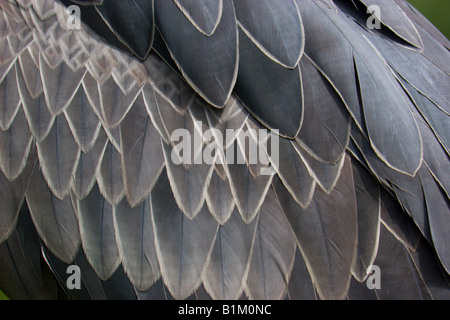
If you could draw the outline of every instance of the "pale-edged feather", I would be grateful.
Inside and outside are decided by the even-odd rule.
[[[287,292],[289,279],[294,262],[297,245],[296,240],[284,213],[280,206],[274,190],[270,188],[267,194],[264,202],[260,209],[249,271],[246,283],[245,291],[249,299],[262,300],[278,300],[283,298]]]
[[[0,129],[4,131],[8,129],[13,121],[19,109],[21,102],[19,93],[17,85],[16,73],[17,63],[15,63],[9,70],[7,74],[0,82]]]
[[[354,159],[352,159],[352,167],[355,190],[357,210],[358,228],[358,236],[355,261],[352,267],[352,274],[358,281],[363,282],[368,275],[369,268],[373,263],[376,257],[378,246],[380,224],[381,206],[380,184],[374,178],[367,169]]]
[[[3,80],[6,76],[10,70],[14,65],[16,63],[16,59],[13,59],[12,57],[4,61],[2,61],[1,55],[0,57],[0,80],[3,81]],[[1,43],[1,39],[0,41]]]
[[[367,7],[375,5],[379,6],[383,10],[379,17],[377,17],[379,21],[389,28],[393,32],[404,40],[408,42],[419,49],[423,49],[423,43],[419,33],[415,26],[412,22],[399,6],[393,1],[387,0],[358,0],[362,3]]]
[[[448,176],[450,173],[450,156],[439,142],[432,130],[428,125],[420,120],[417,120],[420,132],[423,140],[424,150],[424,164],[428,167],[432,174],[446,193],[449,198],[450,196],[450,177]]]
[[[372,36],[370,39],[376,45],[387,62],[404,79],[418,91],[435,103],[445,113],[450,114],[450,97],[447,89],[450,83],[450,75],[440,68],[431,60],[419,53],[387,41],[379,37]],[[448,64],[450,60],[444,55],[442,59],[446,59],[446,63]]]
[[[349,157],[345,156],[346,160],[338,183],[329,195],[321,190],[316,190],[312,201],[308,208],[303,209],[291,198],[282,185],[280,180],[274,180],[274,185],[277,196],[295,235],[315,287],[321,299],[343,299],[350,283],[351,273],[357,242],[357,209],[351,164]]]
[[[222,0],[214,1],[203,1],[181,0],[174,0],[174,1],[180,9],[193,25],[201,32],[210,37],[215,31],[219,23],[222,16],[223,3]]]
[[[56,281],[53,277],[49,277],[50,270],[41,259],[40,255],[41,251],[41,245],[39,237],[33,225],[28,210],[25,204],[20,213],[20,217],[16,227],[8,240],[0,245],[0,283],[2,287],[2,291],[12,300],[32,300],[57,299],[57,286]]]
[[[80,236],[78,220],[70,196],[68,196],[61,200],[54,196],[46,181],[40,168],[36,166],[26,191],[26,199],[33,221],[40,236],[43,241],[56,257],[66,263],[70,263],[73,259],[78,249],[80,241]]]
[[[161,147],[161,141],[160,136],[147,113],[143,97],[140,95],[136,100],[125,118],[120,125],[120,136],[122,151],[122,167],[124,171],[124,184],[125,194],[132,207],[133,207],[143,200],[149,194],[164,166],[164,156]]]
[[[416,26],[420,26],[422,28],[440,43],[444,46],[450,49],[450,42],[429,20],[425,18],[423,14],[422,14],[408,2],[401,0],[393,0],[405,13]]]
[[[164,282],[173,297],[180,299],[186,298],[201,284],[201,277],[206,264],[209,258],[216,236],[218,225],[207,210],[206,204],[193,220],[187,218],[179,208],[173,196],[169,180],[165,171],[163,171],[151,193],[151,199],[153,226],[156,238],[155,242],[162,276]]]
[[[248,113],[237,99],[230,98],[226,105],[221,109],[205,108],[205,112],[208,125],[210,128],[214,138],[214,139],[218,144],[220,140],[223,140],[223,148],[227,148],[231,146],[244,126],[248,117]]]
[[[436,250],[438,256],[443,266],[447,273],[450,273],[450,254],[448,248],[448,235],[450,231],[450,201],[448,197],[440,187],[428,169],[424,168],[420,173],[421,182],[424,193],[427,212],[430,225],[431,235],[433,240],[433,244]]]
[[[419,242],[422,237],[420,230],[417,226],[414,221],[409,215],[405,214],[403,209],[396,199],[385,190],[381,188],[381,215],[382,223],[389,231],[392,234],[407,248],[412,251],[415,251]]]
[[[6,240],[12,233],[16,224],[25,196],[25,192],[30,180],[32,174],[35,167],[39,167],[35,149],[34,147],[29,156],[25,166],[20,175],[13,181],[9,181],[0,171],[0,211],[2,214],[2,219],[0,219],[0,243]]]
[[[303,0],[296,0],[302,14],[306,37],[305,53],[311,58],[326,75],[342,95],[352,116],[360,128],[367,131],[372,145],[385,162],[394,168],[412,175],[417,171],[422,159],[422,146],[419,134],[413,118],[409,110],[409,101],[406,95],[378,51],[374,47],[349,21],[343,13],[324,4]]]
[[[415,105],[416,110],[412,109],[415,115],[418,111],[420,115],[419,119],[423,118],[429,126],[438,139],[440,143],[445,149],[448,155],[450,152],[450,114],[446,113],[427,97],[419,92],[406,81],[400,77],[400,81],[407,91]],[[425,141],[426,137],[424,137],[423,128],[420,127],[420,121],[417,121],[423,141],[424,151],[424,158],[431,158],[426,149],[429,153],[429,145],[427,149],[427,141]]]
[[[140,87],[136,86],[126,95],[115,82],[113,78],[109,77],[105,82],[99,85],[100,105],[102,113],[105,123],[108,128],[113,128],[117,126],[123,119],[129,110],[132,106],[135,100],[138,96],[140,92]]]
[[[95,7],[98,13],[118,39],[123,43],[134,53],[141,59],[145,59],[150,51],[152,46],[154,33],[154,5],[153,0],[147,1],[129,1],[114,0],[110,1],[106,1]]]
[[[37,98],[33,99],[28,91],[24,79],[22,70],[17,69],[17,84],[19,91],[23,109],[28,122],[28,126],[34,138],[39,142],[43,141],[49,133],[53,125],[55,118],[49,111],[46,104],[45,97],[44,93],[41,93]]]
[[[39,64],[44,93],[47,106],[52,115],[58,115],[68,106],[76,93],[86,72],[86,68],[81,68],[74,72],[65,62],[61,62],[54,68],[50,67],[40,53]]]
[[[380,181],[394,193],[397,199],[406,212],[412,217],[424,236],[431,241],[428,220],[426,214],[426,210],[423,192],[420,180],[419,175],[412,177],[406,174],[401,173],[387,166],[374,152],[370,144],[361,132],[352,125],[352,139],[356,146],[363,156],[370,170],[377,178]],[[422,171],[423,163],[421,169]]]
[[[300,61],[300,68],[302,77],[304,106],[304,113],[303,124],[297,137],[297,141],[301,141],[302,146],[311,154],[323,162],[337,163],[345,151],[350,137],[350,116],[339,94],[320,71],[316,68],[307,55],[304,55]]]
[[[0,130],[0,168],[7,179],[11,181],[16,179],[20,175],[26,164],[28,156],[33,140],[31,133],[29,131],[26,118],[22,108],[20,108],[13,122],[7,131]]]
[[[123,267],[131,282],[135,286],[137,290],[144,291],[150,288],[160,277],[160,273],[154,240],[154,234],[151,213],[150,197],[146,197],[140,204],[133,208],[130,206],[125,198],[113,209],[114,222],[116,233],[116,239]]]
[[[318,297],[305,262],[301,253],[297,245],[295,256],[295,260],[292,269],[288,285],[288,291],[286,299],[293,300],[318,300]]]
[[[206,290],[213,299],[227,300],[232,299],[238,299],[242,294],[249,270],[254,244],[255,235],[258,217],[248,224],[243,221],[236,207],[231,216],[225,225],[219,226],[209,261],[203,277],[203,283]]]
[[[336,164],[321,161],[317,159],[310,154],[295,140],[291,141],[291,142],[307,169],[309,174],[320,187],[323,190],[329,194],[336,184],[340,176],[341,171],[345,161],[345,154],[342,155]]]
[[[22,72],[22,75],[26,85],[26,87],[31,98],[34,99],[38,98],[43,91],[41,76],[40,74],[39,61],[35,61],[30,51],[37,51],[35,46],[30,46],[28,49],[23,51],[19,58],[20,67]]]
[[[407,248],[393,235],[382,224],[380,231],[380,242],[377,257],[374,263],[380,268],[382,276],[380,289],[375,289],[378,299],[383,300],[393,299],[393,297],[400,295],[405,299],[416,300],[431,299],[431,295],[427,288],[423,278],[413,261]],[[383,270],[390,270],[390,273],[383,273]]]
[[[223,0],[211,1],[174,0],[174,1],[180,9],[194,26],[201,32],[210,37],[215,31],[221,19],[223,7]]]
[[[229,98],[237,77],[238,63],[238,39],[235,14],[232,2],[223,0],[223,7],[221,19],[214,33],[209,37],[197,30],[173,1],[155,0],[155,9],[156,25],[174,60],[189,84],[208,102],[217,107],[223,107]]]
[[[247,224],[254,220],[264,200],[274,175],[261,175],[254,177],[251,173],[248,167],[243,160],[239,163],[239,145],[238,147],[236,142],[226,149],[225,153],[227,158],[224,164],[225,170],[227,174],[232,194],[237,208],[243,219]]]
[[[88,152],[95,142],[101,128],[101,124],[90,104],[82,85],[78,89],[65,111],[65,115],[74,138],[80,149],[84,152]]]
[[[97,175],[97,180],[101,194],[104,196],[111,205],[117,205],[124,196],[124,192],[123,181],[121,155],[116,149],[111,142],[108,142],[102,158],[100,167],[99,171]]]
[[[303,207],[307,207],[309,204],[313,196],[316,183],[310,174],[307,167],[298,153],[291,140],[281,138],[279,141],[279,160],[278,169],[277,164],[272,159],[272,164],[277,172],[277,174],[283,183],[287,190],[298,204]]]
[[[212,174],[211,179],[209,185],[207,189],[206,200],[207,205],[210,212],[214,217],[218,223],[222,225],[226,223],[230,217],[233,211],[235,204],[227,176],[221,177],[215,169]]]
[[[290,68],[295,68],[300,60],[304,47],[304,32],[301,17],[295,2],[290,0],[273,2],[269,1],[245,0],[238,0],[233,2],[236,11],[236,15],[239,22],[244,31],[261,50],[268,56],[285,67]]]
[[[103,158],[103,155],[108,144],[108,138],[104,130],[101,128],[95,143],[91,149],[87,152],[81,152],[77,167],[73,177],[73,184],[72,189],[77,199],[81,199],[87,196],[94,185],[95,184],[97,175],[100,169],[100,165]]]
[[[160,112],[156,97],[157,94],[152,86],[146,83],[142,89],[142,97],[144,101],[147,112],[151,119],[152,124],[166,144],[169,144],[171,140],[166,131]]]
[[[292,138],[296,137],[301,127],[303,116],[303,107],[302,86],[300,70],[298,66],[293,69],[285,68],[268,57],[253,43],[243,31],[239,27],[239,71],[234,92],[249,112],[262,123],[271,129],[278,129],[281,136]]]
[[[448,49],[443,45],[434,37],[432,36],[420,26],[416,25],[417,30],[418,30],[424,44],[422,54],[429,59],[440,68],[450,75],[450,67],[448,63],[449,59],[447,56]]]
[[[94,185],[89,195],[83,199],[78,201],[78,216],[80,227],[81,243],[87,259],[92,267],[96,272],[99,277],[103,280],[110,278],[120,264],[120,258],[116,240],[113,215],[113,208],[101,194],[98,186]]]
[[[162,148],[164,153],[165,165],[167,169],[167,173],[177,205],[188,218],[192,219],[197,215],[204,205],[208,186],[214,169],[214,163],[207,163],[196,158],[193,163],[188,166],[183,165],[182,161],[172,147],[161,141]],[[189,149],[192,146],[188,145]]]
[[[422,238],[414,252],[410,251],[411,258],[413,259],[414,263],[418,268],[433,299],[438,300],[448,300],[450,297],[450,279],[447,273],[442,268],[438,261],[433,248],[424,238]]]
[[[362,57],[355,54],[354,56],[358,77],[366,126],[369,138],[373,148],[380,158],[390,166],[398,171],[413,175],[416,173],[421,164],[423,153],[422,141],[417,126],[408,106],[407,96],[397,82],[392,81],[392,75],[384,75],[384,81],[379,77],[380,73],[373,69],[370,63],[363,62]],[[380,83],[387,83],[386,94],[383,94],[379,91]],[[377,67],[386,69],[385,65]],[[386,109],[381,108],[378,106],[386,106]],[[385,132],[390,132],[389,137]]]
[[[57,116],[49,133],[45,139],[37,143],[37,147],[40,165],[44,176],[49,186],[53,193],[57,198],[62,199],[69,194],[72,184],[72,180],[79,158],[80,152],[79,148],[74,139],[64,114]]]

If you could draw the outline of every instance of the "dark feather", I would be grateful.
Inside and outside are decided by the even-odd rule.
[[[161,140],[159,134],[147,113],[142,96],[140,95],[135,102],[125,118],[120,125],[120,137],[122,149],[122,167],[124,171],[124,184],[125,194],[129,202],[132,206],[136,205],[148,196],[164,166],[164,157],[161,148]]]
[[[239,27],[239,73],[234,91],[245,107],[251,113],[261,122],[270,128],[278,129],[280,134],[287,137],[292,138],[296,137],[301,127],[303,114],[303,108],[302,87],[300,69],[298,66],[294,69],[288,69],[275,62],[263,53]]]
[[[252,253],[257,223],[257,218],[248,224],[244,223],[236,208],[225,225],[219,226],[207,267],[203,276],[203,282],[206,290],[213,299],[238,299],[241,295],[243,291],[245,282],[248,275]]]
[[[120,262],[119,252],[116,240],[113,215],[113,208],[101,194],[97,185],[95,185],[87,197],[78,201],[78,215],[80,226],[81,242],[88,261],[99,277],[103,280],[109,279],[119,266]]]
[[[326,299],[343,299],[350,283],[351,273],[357,242],[357,211],[350,159],[346,156],[346,160],[337,185],[329,196],[320,190],[316,190],[312,202],[308,208],[302,209],[287,193],[279,180],[274,181],[274,186],[281,205],[293,230],[313,282],[321,298]]]
[[[238,0],[233,2],[236,11],[236,15],[242,29],[263,52],[272,59],[284,66],[292,69],[296,67],[302,55],[304,47],[304,33],[300,14],[294,1],[280,1],[274,2],[268,1],[246,0]]]
[[[115,230],[117,230],[117,243],[124,270],[130,279],[131,283],[139,290],[144,291],[150,288],[160,277],[159,263],[157,257],[154,239],[154,233],[151,215],[150,200],[148,196],[143,202],[132,209],[124,198],[113,210]]]
[[[200,211],[193,220],[185,216],[178,207],[173,196],[166,171],[163,171],[151,193],[151,199],[153,226],[156,237],[155,242],[162,275],[165,284],[174,297],[180,299],[186,298],[200,285],[202,274],[211,252],[216,234],[218,225],[212,216],[207,212],[206,205]]]
[[[65,197],[63,200],[56,198],[47,184],[40,169],[37,166],[34,171],[28,187],[26,191],[26,200],[29,207],[32,218],[40,237],[57,258],[69,264],[72,261],[78,249],[80,241],[80,237],[78,221],[70,196]]]
[[[197,30],[183,14],[173,1],[155,0],[155,6],[156,24],[172,56],[183,75],[188,82],[205,100],[218,107],[222,107],[229,98],[236,79],[238,67],[238,42],[234,9],[231,1],[223,1],[223,9],[221,19],[214,33],[209,37]],[[188,45],[195,42],[195,46]]]
[[[221,20],[223,8],[223,0],[212,1],[184,0],[174,0],[174,1],[180,9],[197,29],[206,35],[211,36],[215,32],[218,25]]]

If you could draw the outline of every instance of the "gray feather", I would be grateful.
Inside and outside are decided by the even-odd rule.
[[[170,146],[161,141],[163,151],[167,170],[167,174],[171,185],[176,202],[184,214],[191,219],[194,218],[204,205],[206,197],[206,191],[214,169],[214,165],[206,163],[207,162],[197,164],[194,162],[187,167],[185,167],[183,163],[179,164],[174,164],[173,159],[178,157],[177,155]],[[177,160],[181,162],[181,159]]]
[[[207,189],[206,201],[210,212],[214,217],[218,223],[222,225],[226,223],[230,217],[234,209],[235,205],[229,184],[227,176],[221,177],[215,170],[212,174],[211,180],[209,185]]]
[[[358,0],[363,3],[368,7],[372,5],[376,5],[383,8],[383,12],[379,17],[381,22],[385,25],[392,31],[400,37],[413,45],[418,48],[422,48],[423,46],[422,40],[417,30],[414,25],[408,17],[395,2],[388,0]]]
[[[317,158],[325,162],[336,163],[340,159],[346,148],[349,140],[350,132],[350,117],[340,96],[328,81],[313,64],[306,54],[300,60],[300,66],[302,78],[304,102],[304,113],[303,124],[297,137],[297,141],[301,141],[302,146]]]
[[[25,49],[19,57],[20,66],[27,90],[29,94],[32,99],[36,99],[43,91],[42,83],[39,66],[39,61],[35,61],[31,53],[30,52],[37,49],[34,47],[29,47],[27,51]]]
[[[320,190],[316,190],[313,200],[307,209],[302,209],[285,191],[280,181],[276,180],[274,184],[278,198],[293,230],[304,258],[313,282],[321,298],[326,299],[343,299],[350,283],[351,272],[357,240],[357,211],[350,159],[346,159],[339,181],[329,196]]]
[[[17,64],[14,64],[10,69],[8,73],[0,82],[0,129],[4,131],[9,128],[19,108],[21,102],[20,97],[17,86],[16,73]]]
[[[187,81],[203,98],[214,106],[221,107],[227,102],[236,80],[238,65],[238,39],[236,29],[236,23],[233,5],[231,1],[223,1],[223,9],[221,19],[214,33],[209,37],[199,31],[188,20],[173,1],[155,0],[156,24],[173,58]],[[189,45],[193,43],[197,44],[195,46]],[[167,20],[168,15],[172,18]]]
[[[211,36],[215,31],[221,19],[222,14],[223,6],[222,0],[212,1],[206,1],[178,0],[174,0],[174,1],[180,9],[197,29],[206,35]]]
[[[100,278],[105,280],[111,277],[118,267],[120,263],[119,251],[116,242],[113,214],[113,208],[101,194],[97,185],[95,185],[87,197],[78,201],[78,214],[80,226],[81,241],[83,249],[90,264]]]
[[[13,231],[17,221],[18,215],[25,197],[25,192],[34,169],[38,165],[35,148],[34,147],[32,152],[31,152],[25,167],[20,176],[17,177],[13,182],[9,181],[0,171],[0,211],[2,214],[2,219],[0,219],[0,244],[10,236]]]
[[[148,196],[143,202],[132,209],[124,198],[113,210],[114,220],[118,247],[124,269],[133,284],[138,290],[143,291],[148,289],[160,278],[160,273],[154,240],[154,232],[152,223],[150,201]]]
[[[283,138],[279,140],[279,168],[277,168],[277,173],[287,190],[298,204],[303,207],[307,207],[309,204],[313,196],[316,183],[310,174],[305,164],[293,145],[292,141]]]
[[[329,193],[334,187],[338,180],[343,166],[345,161],[345,155],[342,155],[336,164],[331,163],[323,162],[315,158],[311,155],[296,141],[291,141],[295,149],[305,165],[310,175],[325,192]]]
[[[73,185],[72,189],[77,199],[81,199],[87,196],[90,191],[94,185],[96,181],[96,179],[105,150],[108,143],[108,138],[104,130],[101,128],[95,143],[91,149],[87,152],[81,152],[77,167],[73,179]]]
[[[279,1],[275,2],[271,1],[245,0],[238,0],[233,2],[235,7],[237,18],[241,26],[254,43],[260,47],[263,52],[276,61],[286,67],[293,68],[297,65],[303,52],[304,46],[304,33],[300,14],[294,1]]]
[[[291,270],[293,266],[297,244],[288,222],[281,208],[275,193],[271,187],[268,192],[264,202],[260,209],[251,261],[245,290],[250,299],[278,300],[284,297],[287,291],[287,287]]]
[[[429,170],[425,169],[420,172],[421,181],[424,192],[425,200],[433,243],[439,258],[445,270],[450,274],[450,254],[448,248],[448,244],[447,237],[450,232],[450,201],[448,197],[439,186],[431,174]]]
[[[355,261],[352,267],[352,273],[355,278],[361,282],[365,280],[368,274],[368,269],[373,263],[377,254],[379,235],[381,207],[381,199],[379,183],[375,180],[365,168],[352,158],[352,165],[356,199],[358,224],[358,238]]]
[[[206,290],[213,299],[237,299],[241,296],[243,289],[249,270],[257,222],[258,219],[254,219],[251,223],[247,224],[243,221],[236,208],[225,225],[219,227],[209,262],[203,277],[203,282]]]
[[[43,174],[50,188],[56,197],[62,199],[69,194],[72,183],[72,179],[79,159],[80,151],[73,137],[64,114],[60,114],[55,120],[52,128],[46,138],[41,142],[37,143],[39,159]]]
[[[20,174],[27,163],[27,159],[33,139],[28,129],[27,120],[21,107],[13,122],[7,131],[0,130],[0,168],[3,172],[6,178],[10,180],[15,180]]]
[[[85,152],[91,148],[95,142],[100,130],[101,124],[91,107],[82,85],[80,86],[65,112],[66,117],[74,138],[82,151]]]
[[[49,111],[46,104],[45,100],[45,96],[42,92],[37,98],[33,99],[28,91],[26,84],[24,80],[23,74],[21,70],[17,69],[17,84],[19,91],[22,104],[28,123],[29,128],[32,134],[39,143],[44,140],[52,128],[55,117]]]
[[[40,236],[46,245],[56,257],[66,263],[70,263],[73,259],[78,249],[80,241],[80,237],[78,221],[70,196],[68,196],[61,200],[55,197],[46,182],[40,169],[36,166],[28,187],[26,191],[26,198],[33,221]]]
[[[63,111],[69,104],[77,91],[86,72],[85,67],[75,72],[69,68],[65,62],[59,63],[54,69],[48,65],[46,61],[44,60],[40,54],[40,61],[39,59],[41,76],[47,106],[52,115],[57,115]]]
[[[105,82],[99,85],[100,105],[102,113],[105,123],[108,128],[113,128],[117,126],[122,120],[126,114],[133,104],[138,95],[140,91],[140,87],[136,86],[126,95],[115,82],[113,78],[109,77]]]
[[[229,180],[230,188],[238,210],[241,215],[243,220],[247,223],[253,221],[259,210],[264,200],[271,183],[273,175],[260,175],[256,177],[253,177],[249,169],[245,163],[241,164],[238,161],[239,148],[236,142],[225,150],[227,157],[234,152],[235,157],[232,162],[224,164]]]
[[[101,193],[107,200],[112,206],[118,204],[124,195],[121,161],[121,156],[117,150],[114,147],[110,141],[106,147],[103,156],[99,171],[97,175],[97,180]]]
[[[124,187],[126,196],[132,207],[136,205],[148,196],[164,166],[164,156],[161,149],[161,141],[160,136],[147,113],[142,95],[140,95],[135,102],[125,118],[120,125],[120,137],[122,149],[122,165],[124,172]]]
[[[201,283],[201,276],[213,246],[217,231],[217,224],[214,219],[207,211],[206,206],[203,207],[194,219],[188,219],[179,209],[173,197],[169,181],[166,172],[163,171],[151,193],[152,216],[154,229],[156,237],[156,247],[162,275],[165,284],[173,296],[178,299],[183,299],[188,297]]]

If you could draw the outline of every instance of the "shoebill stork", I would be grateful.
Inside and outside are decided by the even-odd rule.
[[[173,299],[443,299],[450,298],[450,95],[450,41],[405,0],[76,0],[0,0],[0,287],[10,298],[51,299]],[[192,135],[192,146],[180,151],[180,132]],[[70,287],[70,270],[79,270],[79,288]],[[258,161],[250,161],[254,144],[258,149]],[[208,153],[214,161],[200,157]]]

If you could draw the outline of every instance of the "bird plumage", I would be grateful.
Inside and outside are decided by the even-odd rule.
[[[185,0],[107,1],[1,0],[0,9],[0,288],[12,298],[57,298],[57,286],[68,298],[153,299],[177,298],[252,299],[406,299],[450,298],[449,122],[450,42],[405,0],[284,0],[276,1],[230,0],[202,1]],[[188,155],[191,163],[176,164],[172,159],[178,143],[172,139],[177,129],[201,138]],[[81,267],[82,289],[73,291],[66,287],[66,267],[72,263]],[[371,290],[365,286],[371,265],[380,266],[383,287]],[[368,29],[366,9],[373,4],[381,8],[380,29]],[[75,16],[65,8],[76,5],[83,23],[74,28],[67,22]],[[261,151],[261,163],[251,163],[250,141]],[[216,152],[213,163],[196,161],[213,147]],[[261,129],[269,129],[279,140],[278,148],[274,147],[275,136],[261,137]],[[232,154],[243,161],[229,163],[225,155]],[[276,169],[274,174],[262,174],[269,166]],[[221,140],[229,130],[235,133],[227,140]]]

